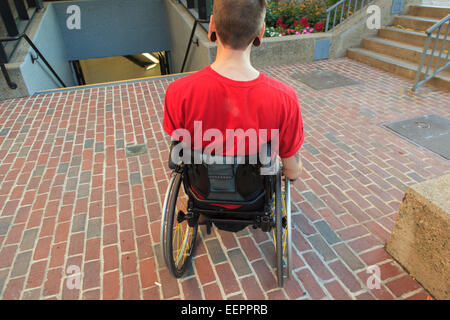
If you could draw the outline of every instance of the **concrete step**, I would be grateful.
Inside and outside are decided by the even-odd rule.
[[[426,17],[439,19],[439,20],[450,14],[450,8],[448,7],[427,6],[421,5],[423,6],[414,6],[414,5],[409,7],[408,11],[408,15],[422,17]]]
[[[423,32],[419,32],[407,30],[402,29],[393,27],[383,27],[378,32],[379,37],[412,45],[424,48],[427,40],[427,34]],[[441,48],[442,42],[444,37],[442,34],[439,38],[436,48]],[[450,46],[450,39],[447,39],[445,46],[445,50],[449,50]],[[433,38],[430,42],[430,48],[434,45],[435,40]]]
[[[416,31],[425,31],[439,21],[439,19],[410,16],[395,16],[393,22],[393,26],[400,25],[404,27],[404,28],[408,28],[412,29]],[[436,30],[434,33],[438,32]]]
[[[376,37],[372,38],[363,39],[362,44],[363,48],[375,52],[391,56],[392,57],[401,59],[415,63],[419,65],[421,61],[423,53],[423,48],[421,47],[406,44],[401,42]],[[439,56],[439,51],[437,50],[434,54],[431,62],[431,66],[435,66]],[[439,67],[444,65],[446,53],[444,51],[439,61]],[[425,60],[425,65],[430,61],[431,55],[431,48],[427,53]]]
[[[413,80],[415,79],[417,72],[418,66],[417,64],[387,55],[360,48],[352,48],[347,50],[347,56],[352,59],[381,69],[407,78]],[[444,90],[450,91],[450,74],[447,70],[440,73],[426,83],[428,84]]]

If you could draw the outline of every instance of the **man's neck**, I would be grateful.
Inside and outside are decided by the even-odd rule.
[[[250,81],[256,79],[259,75],[259,71],[254,68],[251,64],[250,57],[251,45],[245,50],[236,50],[225,48],[221,45],[218,45],[217,52],[216,60],[211,66],[212,69],[223,76],[230,79],[238,81]]]

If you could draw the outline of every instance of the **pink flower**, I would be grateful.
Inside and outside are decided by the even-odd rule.
[[[297,31],[294,33],[297,35],[301,34]]]

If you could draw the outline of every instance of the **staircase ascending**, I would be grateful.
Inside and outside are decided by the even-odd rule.
[[[393,26],[385,27],[379,30],[377,36],[363,39],[362,44],[362,48],[352,48],[347,50],[347,56],[352,59],[365,63],[410,79],[415,79],[422,56],[427,37],[425,31],[441,19],[450,14],[450,8],[422,6],[409,6],[408,15],[394,17]],[[427,83],[442,89],[450,90],[450,68],[445,69]],[[431,67],[436,65],[436,58],[439,54],[438,49],[433,58],[430,53],[426,58],[425,66],[431,57],[432,59]],[[443,66],[446,51],[443,52],[439,66]],[[446,42],[445,50],[450,50],[450,41]],[[440,49],[441,42],[438,42],[438,48]],[[446,28],[441,33],[442,38]]]

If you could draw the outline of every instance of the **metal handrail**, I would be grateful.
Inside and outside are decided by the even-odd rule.
[[[336,3],[332,6],[326,10],[327,16],[327,18],[325,28],[325,32],[328,32],[330,24],[330,17],[333,11],[334,15],[333,16],[333,23],[331,27],[331,30],[333,30],[335,26],[341,23],[342,21],[342,17],[343,19],[344,15],[346,20],[350,15],[350,8],[352,4],[353,1],[354,3],[353,9],[354,9],[353,13],[356,13],[358,7],[358,3],[360,3],[359,7],[359,11],[368,4],[374,0],[340,0],[340,1]],[[341,4],[340,17],[338,23],[336,23],[337,9],[338,11],[338,8]],[[344,13],[344,8],[346,3],[348,3],[347,11],[348,12]]]
[[[450,13],[431,27],[426,30],[427,38],[425,48],[424,46],[421,62],[418,69],[414,85],[412,89],[413,92],[419,87],[434,77],[440,72],[447,68],[450,64],[449,59],[449,49],[447,52],[443,65],[439,69],[439,64],[446,45],[449,32],[450,24]],[[422,74],[422,70],[425,62],[426,57],[428,53],[433,33],[437,28],[439,28],[436,34],[432,50],[431,50],[424,77],[422,81],[419,81]],[[430,67],[432,63],[433,58],[435,58],[435,52],[439,41],[441,41],[441,47],[439,51],[439,56],[437,56],[434,70],[429,76]],[[440,35],[442,28],[447,22],[446,32],[444,36],[441,40]]]
[[[19,35],[11,37],[5,38],[0,38],[0,43],[5,42],[17,41],[23,38],[25,39],[28,44],[29,44],[42,60],[51,72],[57,79],[62,86],[65,87],[67,86],[65,84],[48,62],[43,55],[31,40],[25,33]],[[0,67],[3,74],[8,85],[11,89],[16,89],[17,85],[13,82],[11,80],[9,76],[5,66],[3,62],[0,62]]]

